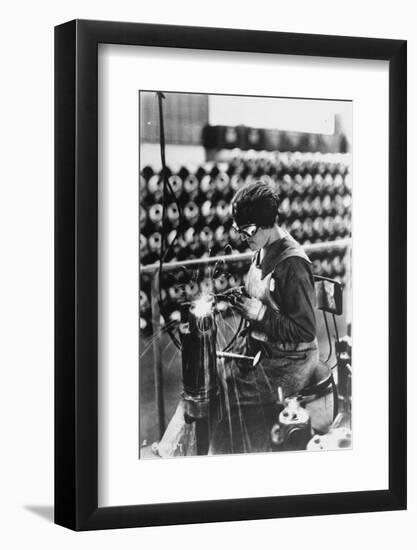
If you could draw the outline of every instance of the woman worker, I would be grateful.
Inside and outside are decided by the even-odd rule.
[[[248,322],[248,327],[233,351],[248,356],[254,356],[261,350],[262,358],[256,368],[246,361],[237,361],[232,364],[225,399],[225,413],[213,430],[210,454],[266,451],[271,450],[270,429],[278,419],[277,390],[281,386],[285,397],[292,396],[315,382],[319,369],[321,378],[330,375],[328,368],[320,364],[316,334],[314,279],[310,261],[301,247],[278,223],[279,196],[272,185],[264,181],[257,181],[241,187],[232,200],[232,210],[235,228],[254,253],[244,292],[238,294],[234,301],[234,307]],[[324,421],[322,410],[319,423],[329,425],[332,419],[333,407],[332,396],[326,396],[326,405],[332,405],[326,409]]]

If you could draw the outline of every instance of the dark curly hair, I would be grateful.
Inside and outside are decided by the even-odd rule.
[[[236,193],[232,200],[232,213],[236,224],[240,227],[251,224],[255,224],[259,227],[272,227],[276,221],[278,213],[279,203],[278,193],[274,188],[271,183],[262,180],[245,184]]]

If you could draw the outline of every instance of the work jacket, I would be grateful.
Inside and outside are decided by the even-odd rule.
[[[232,367],[232,397],[241,404],[274,403],[277,399],[277,388],[281,387],[285,397],[293,395],[308,385],[319,360],[316,333],[314,280],[309,259],[301,247],[287,232],[284,237],[255,254],[250,267],[246,284],[246,290],[248,295],[261,301],[264,306],[258,319],[250,322],[246,333],[237,344],[235,351],[251,357],[261,350],[262,357],[258,365],[254,368],[246,361],[237,361]]]

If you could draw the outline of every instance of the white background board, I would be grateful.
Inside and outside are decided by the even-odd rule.
[[[229,53],[110,45],[99,46],[99,332],[99,504],[104,506],[217,499],[384,489],[388,487],[387,455],[388,369],[388,76],[387,62],[283,56],[267,56],[237,52]],[[332,453],[268,453],[169,460],[137,460],[138,406],[138,293],[138,91],[142,89],[201,91],[271,96],[278,90],[284,97],[348,98],[353,101],[349,112],[353,125],[352,149],[353,163],[353,222],[352,269],[353,273],[352,362],[354,367],[353,388],[353,449]],[[369,397],[371,388],[380,398],[379,418],[369,432]],[[315,101],[314,107],[288,108],[294,121],[303,122],[303,113],[320,112],[325,102]],[[367,239],[370,215],[380,239],[370,248]],[[258,97],[250,103],[253,114],[270,101]],[[375,265],[380,265],[381,273],[376,277]],[[369,346],[372,341],[380,342],[378,346]],[[372,209],[378,195],[378,208]],[[247,477],[248,470],[256,475]]]

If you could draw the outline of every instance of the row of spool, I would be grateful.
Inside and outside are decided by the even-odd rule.
[[[179,261],[248,251],[247,244],[233,231],[230,207],[230,200],[239,187],[249,181],[266,178],[277,187],[281,201],[279,219],[280,225],[289,231],[298,242],[303,245],[337,240],[351,236],[351,186],[349,165],[350,159],[347,154],[272,153],[237,156],[228,151],[229,159],[216,162],[208,162],[196,167],[189,166],[171,167],[166,171],[171,191],[165,195],[165,208],[163,208],[163,175],[155,168],[146,165],[140,172],[140,240],[139,247],[141,266],[159,262],[163,237],[164,261]],[[211,288],[218,293],[244,282],[247,265],[229,263],[227,276],[214,277],[210,269],[189,281],[180,283],[171,277],[161,280],[161,296],[166,319],[176,320],[179,315],[179,303],[191,299],[201,292]],[[334,278],[345,284],[347,276],[345,252],[340,251],[311,253],[314,274]],[[141,274],[140,309],[142,331],[151,331],[150,312],[150,275]],[[226,315],[230,306],[225,302],[222,307]]]

